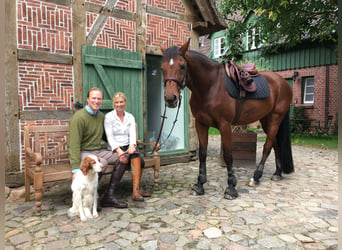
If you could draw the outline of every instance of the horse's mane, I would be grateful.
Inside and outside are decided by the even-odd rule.
[[[207,56],[197,51],[191,50],[187,51],[187,53],[188,53],[198,61],[202,64],[205,65],[217,66],[219,63],[216,61],[207,57]],[[178,52],[179,47],[175,46],[168,48],[163,55],[164,59],[169,60],[174,57],[178,55],[182,55]]]

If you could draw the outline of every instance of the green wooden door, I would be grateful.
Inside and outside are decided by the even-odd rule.
[[[126,110],[134,115],[139,131],[139,137],[142,138],[143,132],[143,100],[144,96],[143,91],[143,70],[142,57],[141,53],[119,50],[83,45],[82,50],[83,80],[83,101],[86,105],[86,96],[88,91],[93,87],[98,87],[104,92],[104,98],[101,110],[106,113],[113,109],[112,102],[112,98],[115,93],[119,91],[124,93],[128,97]]]

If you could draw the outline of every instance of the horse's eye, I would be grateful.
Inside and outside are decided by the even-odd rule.
[[[184,64],[180,66],[182,70],[185,70],[186,69],[185,64]]]

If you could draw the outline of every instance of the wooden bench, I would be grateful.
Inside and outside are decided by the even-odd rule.
[[[35,198],[36,214],[41,215],[41,209],[43,193],[43,183],[64,180],[71,180],[72,176],[72,168],[69,161],[68,148],[69,125],[28,125],[24,127],[25,166],[25,201],[30,201],[30,186],[32,180],[35,193]],[[157,151],[151,156],[144,156],[145,167],[153,167],[154,171],[154,189],[158,189],[158,183],[160,164],[160,158]],[[137,140],[137,146],[143,146],[154,145],[154,142],[147,143]],[[109,165],[104,174],[111,174],[115,166],[113,165]]]

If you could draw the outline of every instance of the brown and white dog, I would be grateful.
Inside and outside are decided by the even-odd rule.
[[[98,177],[98,173],[102,171],[103,166],[100,162],[98,157],[94,155],[89,155],[83,159],[81,163],[80,170],[75,173],[75,177],[72,182],[71,188],[73,193],[73,206],[69,209],[68,214],[70,217],[78,215],[80,216],[81,221],[85,221],[89,218],[98,218],[97,207],[97,199]]]

